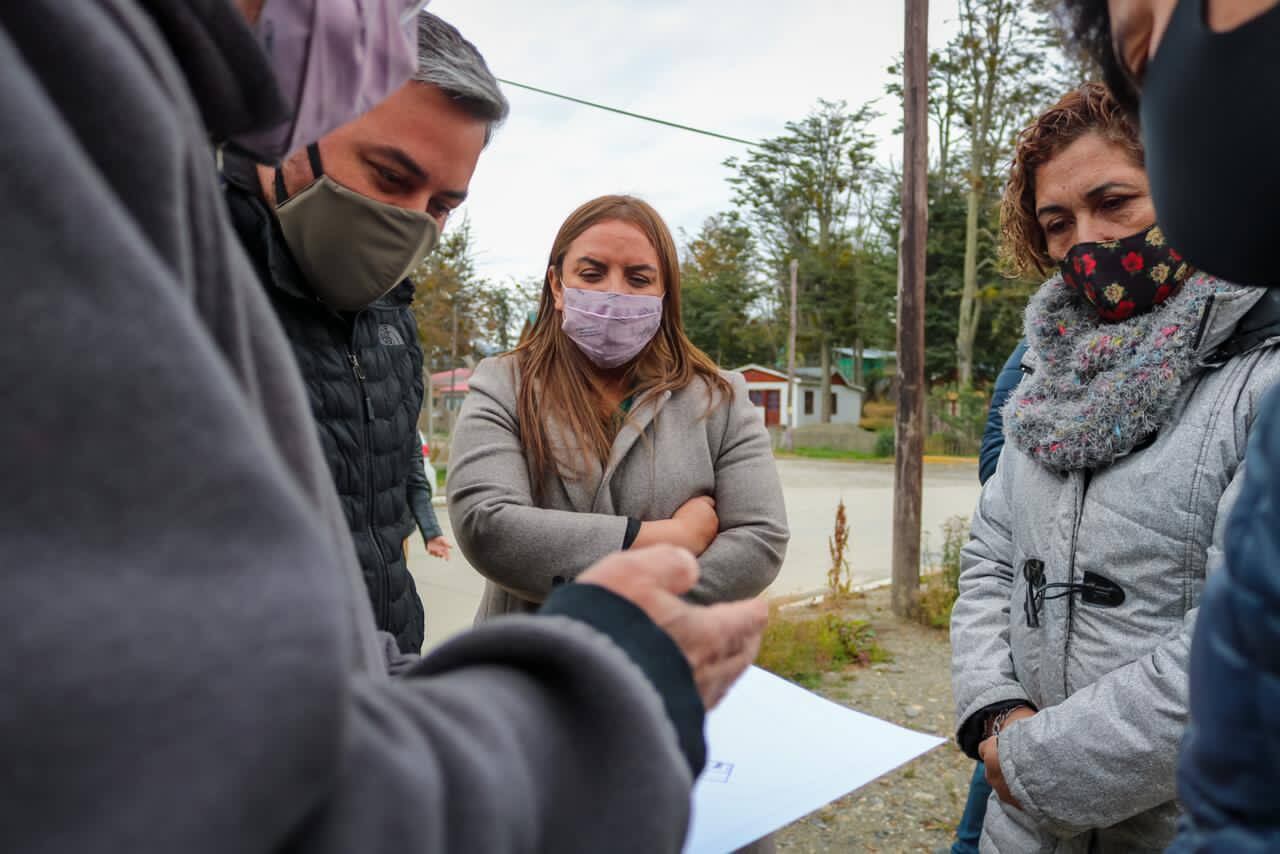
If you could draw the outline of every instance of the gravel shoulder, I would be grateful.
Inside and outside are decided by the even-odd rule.
[[[954,745],[950,677],[950,647],[947,633],[895,617],[891,612],[888,588],[881,588],[852,601],[840,611],[845,617],[869,620],[876,631],[878,643],[894,657],[891,663],[852,668],[826,675],[816,691],[827,699],[915,730],[928,732],[948,738],[947,743],[888,775],[784,828],[776,837],[779,851],[804,852],[948,852],[965,800],[974,764]]]

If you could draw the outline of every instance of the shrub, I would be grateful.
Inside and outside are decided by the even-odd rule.
[[[775,607],[771,613],[756,663],[760,667],[781,677],[811,688],[820,682],[822,674],[840,670],[855,664],[864,665],[891,660],[889,654],[877,644],[874,630],[867,621],[845,619],[834,613],[797,618],[783,617]]]
[[[891,426],[887,428],[881,428],[876,431],[876,439],[874,448],[874,452],[877,457],[894,457],[896,448],[895,431]]]
[[[926,440],[926,454],[972,455],[977,453],[986,423],[988,402],[987,396],[982,391],[938,387],[930,391],[928,400],[929,428],[933,432]]]
[[[937,628],[949,628],[951,610],[958,595],[958,583],[961,567],[961,552],[969,537],[969,520],[965,517],[956,516],[948,519],[942,525],[942,546],[939,571],[928,576],[921,592],[920,603],[920,619],[927,625]]]
[[[896,406],[893,402],[868,400],[864,403],[859,424],[863,429],[877,431],[885,428],[892,429],[895,421]]]

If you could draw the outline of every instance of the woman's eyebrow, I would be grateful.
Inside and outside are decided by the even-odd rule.
[[[1112,181],[1101,184],[1086,192],[1086,199],[1093,201],[1115,190],[1138,191],[1139,187],[1123,182]]]

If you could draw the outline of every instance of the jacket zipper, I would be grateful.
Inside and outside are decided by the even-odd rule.
[[[1091,478],[1091,472],[1085,469],[1080,476],[1070,548],[1067,582],[1074,583],[1080,529],[1082,524],[1084,505]],[[1064,632],[1063,667],[1063,697],[1070,696],[1069,679],[1067,665],[1069,654],[1076,595],[1066,596],[1067,604],[1067,614]]]
[[[389,571],[381,552],[381,547],[372,523],[374,509],[372,434],[373,411],[372,402],[367,390],[366,375],[354,348],[348,348],[348,357],[362,402],[364,444],[363,442],[365,495],[365,517],[368,523],[367,530],[380,568],[378,598],[375,607],[379,628],[388,628],[390,606]]]

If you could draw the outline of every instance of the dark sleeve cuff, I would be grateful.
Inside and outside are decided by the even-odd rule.
[[[627,526],[624,535],[622,550],[627,550],[632,546],[639,534],[641,526],[641,521],[631,517],[627,517]]]
[[[424,542],[427,542],[443,535],[443,532],[432,513],[432,517],[428,519],[424,518],[416,519]]]
[[[975,760],[980,760],[978,749],[983,739],[986,723],[989,719],[1010,709],[1022,706],[1034,708],[1030,703],[1024,700],[1011,700],[998,702],[983,708],[968,718],[961,727],[957,735],[957,742],[961,749],[966,755]]]
[[[992,439],[988,436],[984,436],[979,459],[979,477],[980,485],[984,485],[995,474],[1003,442]]]
[[[569,617],[585,623],[608,637],[623,650],[644,673],[661,696],[668,716],[675,728],[679,745],[696,779],[706,763],[706,749],[703,730],[705,710],[696,689],[692,671],[685,656],[668,634],[663,631],[636,605],[599,585],[571,583],[556,587],[540,609],[541,614]]]

